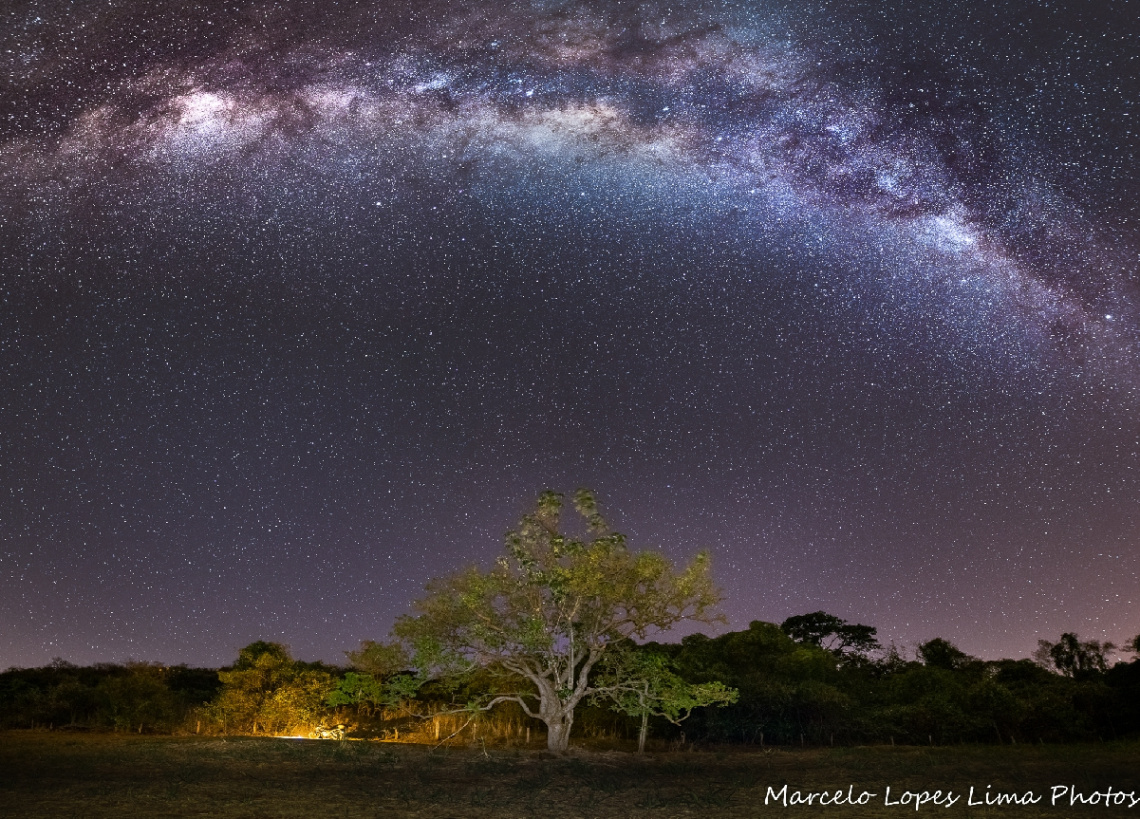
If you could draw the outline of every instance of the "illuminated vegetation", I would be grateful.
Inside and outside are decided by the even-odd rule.
[[[623,536],[608,529],[590,493],[581,489],[573,500],[584,534],[567,534],[560,495],[547,491],[507,539],[507,552],[491,570],[468,568],[432,583],[411,614],[398,620],[391,643],[364,642],[346,668],[297,660],[279,643],[258,641],[242,649],[233,665],[216,671],[138,662],[81,668],[59,660],[39,669],[10,669],[0,674],[0,727],[214,735],[309,735],[320,725],[346,724],[350,736],[445,745],[569,749],[571,739],[645,744],[648,735],[668,742],[755,746],[946,745],[966,742],[1004,745],[1122,739],[1140,735],[1140,659],[1119,662],[1113,645],[1064,633],[1056,643],[1042,641],[1034,659],[986,661],[972,658],[944,639],[927,640],[910,658],[879,645],[875,629],[818,611],[713,637],[693,633],[677,643],[644,642],[648,636],[684,620],[710,621],[719,598],[704,554],[678,570],[658,552],[628,550]],[[1139,636],[1124,643],[1124,652],[1140,653]]]

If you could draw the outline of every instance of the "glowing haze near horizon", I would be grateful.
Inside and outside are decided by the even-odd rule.
[[[1118,642],[1140,633],[1140,238],[1137,233],[1138,22],[1122,4],[1055,3],[621,2],[71,2],[15,0],[0,17],[0,666],[141,659],[221,665],[253,639],[282,640],[300,657],[337,660],[362,639],[380,639],[430,578],[472,562],[490,566],[507,531],[543,488],[594,487],[614,528],[677,559],[711,549],[730,629],[820,609],[873,626],[902,648],[939,635],[982,657],[1021,656],[1064,631]]]

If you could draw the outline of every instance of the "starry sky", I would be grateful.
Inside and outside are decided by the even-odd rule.
[[[1113,0],[712,0],[658,3],[621,0],[278,0],[8,0],[0,19],[0,667],[142,659],[219,666],[256,638],[286,642],[298,657],[336,661],[363,639],[381,639],[430,577],[495,559],[507,531],[543,489],[595,488],[609,521],[639,548],[659,548],[678,561],[709,548],[731,629],[820,609],[872,626],[902,649],[938,635],[981,657],[1023,656],[1064,631],[1121,642],[1140,633],[1140,122],[1140,23],[1133,7]]]

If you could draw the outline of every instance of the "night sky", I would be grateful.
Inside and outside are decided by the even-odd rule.
[[[0,19],[0,667],[135,659],[219,666],[257,638],[285,642],[300,658],[338,661],[362,639],[382,639],[430,578],[472,563],[490,566],[509,530],[543,489],[595,488],[609,521],[638,548],[659,548],[678,561],[708,547],[731,629],[821,609],[870,626],[905,650],[938,635],[981,657],[1023,656],[1064,631],[1121,642],[1140,633],[1140,21],[1129,2],[920,0],[471,2],[7,0]]]

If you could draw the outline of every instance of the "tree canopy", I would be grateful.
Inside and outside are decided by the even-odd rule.
[[[959,668],[974,659],[943,638],[934,638],[917,646],[917,656],[925,665],[952,671]]]
[[[841,658],[861,657],[881,647],[876,638],[877,628],[859,624],[851,624],[840,618],[822,611],[807,614],[790,617],[781,624],[781,629],[796,642],[816,645],[826,649]]]
[[[257,641],[241,649],[237,660],[230,669],[217,672],[222,688],[208,708],[225,727],[254,732],[272,733],[301,728],[306,730],[319,721],[325,707],[326,697],[335,686],[334,675],[335,669],[319,663],[307,663],[294,660],[286,646],[275,642]]]
[[[1074,633],[1068,632],[1063,634],[1056,644],[1042,639],[1038,641],[1038,648],[1034,653],[1034,660],[1047,668],[1054,668],[1062,674],[1072,677],[1085,676],[1091,673],[1102,673],[1108,668],[1108,657],[1117,649],[1113,643],[1094,640],[1083,641]]]
[[[611,646],[601,664],[593,686],[592,703],[609,705],[615,710],[640,719],[638,738],[638,753],[644,753],[650,715],[661,717],[678,726],[690,716],[695,708],[736,703],[740,693],[718,681],[695,683],[687,681],[674,672],[670,658],[658,651],[650,650],[627,641],[624,645]]]
[[[592,673],[610,648],[629,639],[642,639],[685,620],[711,621],[720,596],[711,579],[708,553],[701,552],[679,571],[660,552],[628,550],[625,536],[610,530],[589,490],[579,489],[572,501],[583,531],[578,537],[565,532],[562,493],[543,491],[535,506],[506,537],[506,553],[490,571],[472,567],[427,584],[427,595],[413,604],[413,614],[398,619],[392,634],[410,649],[410,661],[418,680],[459,675],[481,668],[493,681],[493,691],[470,707],[487,708],[506,701],[517,703],[526,714],[547,724],[549,750],[559,753],[567,748],[576,706],[586,697],[604,695],[606,686],[628,686],[628,675],[610,674],[608,684],[595,684]]]

